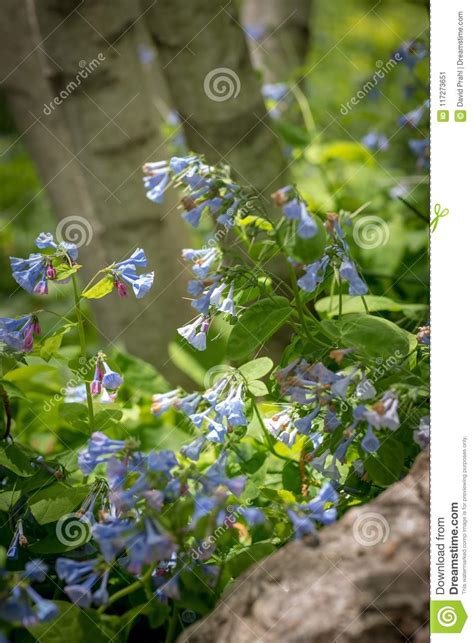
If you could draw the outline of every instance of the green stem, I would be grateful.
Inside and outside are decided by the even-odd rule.
[[[306,335],[311,343],[313,338],[307,324],[303,307],[301,300],[296,278],[295,270],[294,270],[293,266],[289,265],[290,278],[298,314],[299,317]]]
[[[75,308],[77,319],[81,355],[86,365],[87,362],[87,353],[86,340],[84,326],[84,319],[80,303],[80,298],[76,276],[73,273],[72,277],[73,291],[74,289]],[[94,428],[94,414],[92,396],[89,382],[85,381],[86,392],[89,422],[90,431],[93,432]]]
[[[299,107],[302,115],[305,126],[307,130],[310,135],[314,135],[316,132],[316,124],[314,119],[312,113],[309,103],[305,95],[297,84],[295,84],[290,88],[297,101]]]
[[[178,619],[178,610],[176,606],[177,605],[173,605],[171,618],[170,619],[167,632],[166,634],[165,643],[172,643],[175,639],[175,632]]]
[[[274,448],[271,437],[266,427],[257,405],[256,401],[253,398],[253,405],[257,418],[262,429],[265,440],[272,454],[277,457],[286,461],[289,459],[277,453]]]
[[[124,597],[140,589],[146,588],[147,582],[150,578],[157,564],[153,563],[150,566],[143,576],[143,577],[139,579],[133,583],[125,587],[114,594],[110,598],[107,605],[103,605],[98,609],[98,613],[102,613],[112,604]]]

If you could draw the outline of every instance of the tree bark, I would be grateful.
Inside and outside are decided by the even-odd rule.
[[[293,542],[251,568],[230,587],[214,611],[206,618],[185,630],[179,639],[181,643],[219,643],[231,640],[235,643],[267,642],[358,643],[399,643],[409,640],[415,643],[428,643],[429,587],[429,455],[425,451],[418,458],[410,473],[367,505],[351,509],[340,521],[322,530],[319,543],[301,541]]]
[[[265,194],[284,185],[287,181],[287,170],[278,139],[272,131],[261,93],[260,82],[252,66],[246,41],[233,0],[195,0],[191,3],[187,0],[143,0],[148,10],[145,16],[157,48],[174,103],[184,122],[184,130],[189,147],[196,152],[203,153],[212,164],[221,161],[230,165],[236,179]]]
[[[262,0],[244,0],[242,7],[242,22],[247,30],[251,53],[255,67],[262,70],[265,82],[270,83],[289,80],[296,69],[303,65],[309,48],[310,38],[310,21],[312,6],[312,0]]]
[[[165,158],[167,154],[138,57],[140,8],[138,2],[127,0],[43,0],[35,4],[45,49],[50,60],[49,77],[55,94],[61,101],[59,107],[66,120],[73,139],[73,152],[78,158],[103,230],[100,239],[107,251],[109,262],[126,259],[136,247],[143,247],[149,260],[147,270],[155,270],[155,286],[144,300],[117,301],[112,307],[109,301],[103,303],[107,339],[112,343],[124,341],[127,349],[157,366],[164,375],[176,381],[177,373],[168,358],[167,346],[178,326],[183,324],[190,315],[190,309],[182,298],[186,291],[186,278],[179,251],[187,244],[187,230],[176,209],[177,195],[170,195],[163,206],[157,206],[146,199],[142,183],[142,167],[145,162]]]
[[[8,106],[19,133],[19,140],[23,140],[31,155],[53,208],[59,218],[79,214],[88,222],[92,236],[96,237],[93,251],[86,245],[81,253],[87,255],[86,269],[92,274],[105,262],[105,254],[99,242],[100,226],[82,174],[79,162],[68,151],[73,145],[61,112],[57,110],[50,114],[45,127],[41,121],[47,120],[40,111],[44,104],[49,104],[54,98],[51,88],[44,76],[44,60],[33,6],[29,0],[4,0],[2,7],[2,20],[0,24],[0,64],[1,84],[6,96]]]

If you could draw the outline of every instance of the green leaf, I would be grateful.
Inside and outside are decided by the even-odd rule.
[[[23,492],[20,491],[11,490],[7,491],[0,492],[0,511],[9,512],[20,498]]]
[[[296,502],[296,498],[294,494],[290,491],[285,489],[281,489],[277,490],[269,487],[263,487],[261,490],[264,496],[274,501],[285,504],[292,503]]]
[[[93,286],[82,293],[82,297],[90,299],[99,299],[105,296],[110,293],[113,289],[114,285],[114,279],[112,275],[108,274],[99,281]]]
[[[292,235],[290,243],[286,247],[287,253],[295,260],[304,264],[311,263],[319,259],[323,256],[325,249],[328,244],[328,239],[326,230],[319,217],[312,215],[312,218],[317,226],[317,234],[309,239],[302,239],[296,234]]]
[[[269,373],[273,367],[273,361],[268,357],[261,357],[250,361],[239,367],[239,371],[242,375],[247,381],[257,380],[263,377]]]
[[[313,144],[306,149],[305,154],[305,158],[311,163],[318,164],[333,160],[352,161],[359,161],[374,165],[370,153],[365,146],[360,143],[344,140],[342,141],[334,141],[330,143],[322,145],[318,144]]]
[[[286,463],[282,470],[282,482],[283,486],[287,491],[291,491],[295,494],[301,494],[301,477],[299,463],[292,461],[287,463]]]
[[[121,419],[123,415],[122,411],[118,409],[105,409],[100,411],[95,415],[94,420],[94,425],[95,429],[103,432],[117,425],[117,424]]]
[[[395,301],[387,297],[369,295],[365,295],[364,298],[369,312],[384,311],[396,312],[405,311],[409,306],[412,311],[417,310],[421,312],[428,307],[423,304],[407,304]],[[317,301],[315,307],[318,313],[326,315],[328,317],[332,317],[337,315],[339,310],[339,296],[321,298]],[[361,297],[356,297],[348,295],[342,295],[342,314],[365,313],[365,307]]]
[[[39,352],[40,357],[47,361],[53,356],[55,355],[61,346],[64,334],[64,332],[61,332],[46,338],[42,343]]]
[[[13,444],[2,444],[0,447],[0,465],[11,471],[17,475],[23,477],[27,477],[31,476],[35,473],[35,469],[32,466],[29,459],[22,450]]]
[[[0,380],[0,391],[3,387],[9,398],[18,398],[24,400],[28,399],[21,389],[14,384],[9,382],[6,380]]]
[[[108,643],[112,640],[116,643],[121,643],[126,640],[122,629],[123,623],[119,617],[113,616],[99,615],[96,610],[90,609],[83,610],[68,601],[53,601],[59,609],[59,616],[53,621],[48,621],[27,627],[31,635],[37,640],[47,641],[51,643],[88,643],[92,642],[97,643]]]
[[[14,370],[9,371],[5,376],[5,379],[12,382],[18,382],[32,380],[36,375],[40,375],[44,377],[50,374],[56,373],[56,368],[42,364],[32,364],[28,365],[22,366]]]
[[[274,121],[273,126],[277,133],[282,137],[284,141],[288,143],[293,147],[303,147],[307,146],[310,140],[310,135],[305,129],[293,123],[287,121],[283,121]]]
[[[88,493],[90,489],[86,486],[80,487],[69,487],[60,482],[56,482],[49,487],[40,491],[32,496],[29,501],[29,505],[33,515],[37,522],[41,525],[56,521],[77,509]]]
[[[256,303],[242,313],[237,323],[233,328],[230,335],[227,347],[227,352],[230,358],[234,360],[242,359],[250,354],[267,340],[282,326],[292,313],[292,309],[289,304],[288,300],[284,297],[277,296],[272,299],[264,299]]]
[[[253,215],[248,215],[243,218],[238,220],[237,223],[240,226],[244,227],[252,225],[261,230],[268,231],[272,230],[273,228],[272,224],[264,218]]]
[[[275,545],[268,542],[260,542],[249,546],[244,550],[231,557],[227,562],[227,564],[231,573],[234,578],[243,573],[246,569],[259,560],[269,555],[275,551]]]
[[[323,329],[331,335],[337,343],[346,348],[355,348],[367,357],[384,359],[393,356],[401,358],[406,356],[412,348],[414,336],[392,322],[381,317],[366,315],[350,314],[340,320],[334,321],[325,320],[321,322]]]
[[[402,444],[393,437],[383,440],[377,453],[364,456],[364,467],[370,479],[376,484],[382,486],[388,486],[399,480],[404,464],[404,450]]]
[[[74,429],[84,433],[89,433],[90,429],[88,421],[88,412],[86,407],[83,403],[64,403],[59,406],[58,409],[60,416]]]
[[[258,380],[253,380],[248,383],[248,389],[250,393],[256,397],[262,397],[269,394],[268,388],[265,383]]]
[[[56,270],[56,275],[55,280],[60,281],[66,279],[76,273],[82,266],[78,264],[71,266],[69,264],[65,263],[58,262],[58,259],[53,259],[53,265]]]

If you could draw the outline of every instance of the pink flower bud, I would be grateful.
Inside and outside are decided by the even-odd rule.
[[[128,291],[126,286],[123,282],[117,281],[115,283],[120,298],[124,298],[128,296]]]
[[[101,393],[102,385],[100,381],[98,380],[93,380],[91,384],[91,391],[92,395],[97,395]]]

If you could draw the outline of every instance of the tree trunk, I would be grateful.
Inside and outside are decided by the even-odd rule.
[[[208,160],[213,163],[220,161],[230,164],[236,179],[266,194],[284,185],[287,181],[287,170],[277,137],[272,131],[261,93],[260,82],[252,66],[244,33],[239,23],[234,2],[219,0],[159,0],[144,0],[147,11],[145,16],[157,48],[174,103],[184,122],[184,129],[188,144],[193,151],[205,154]]]
[[[88,237],[95,235],[96,239],[92,252],[86,245],[81,252],[82,256],[87,255],[86,269],[92,275],[105,262],[105,255],[98,236],[101,229],[78,162],[68,150],[73,146],[60,110],[53,111],[48,119],[39,111],[45,104],[49,104],[54,98],[51,88],[44,76],[44,56],[40,48],[39,34],[33,7],[30,1],[4,0],[2,7],[2,20],[0,24],[0,72],[8,106],[19,133],[31,155],[53,208],[59,218],[70,216],[81,216],[91,231],[83,230]]]
[[[242,8],[242,22],[247,31],[250,48],[255,67],[262,70],[265,82],[270,83],[289,80],[296,69],[303,65],[308,51],[310,39],[310,21],[312,5],[312,0],[254,0],[244,0]]]
[[[234,643],[272,642],[351,643],[400,643],[408,640],[414,643],[428,643],[429,584],[429,456],[425,451],[418,458],[410,474],[387,490],[368,505],[351,509],[340,521],[322,530],[319,543],[301,541],[292,543],[251,568],[230,587],[214,611],[206,618],[184,631],[179,640],[183,643],[223,643],[230,640]]]
[[[167,152],[159,132],[156,114],[146,87],[138,54],[140,13],[138,3],[130,0],[41,0],[36,6],[45,49],[52,62],[49,67],[50,80],[60,104],[51,108],[63,112],[73,138],[73,149],[80,163],[103,230],[101,238],[107,251],[109,261],[126,259],[136,247],[143,247],[149,260],[147,269],[155,271],[155,286],[146,298],[137,302],[131,295],[129,301],[103,302],[107,338],[111,343],[124,341],[128,350],[152,362],[167,376],[175,378],[175,370],[168,358],[167,347],[176,330],[190,315],[190,308],[184,301],[186,278],[180,259],[180,249],[187,244],[187,230],[175,207],[176,196],[170,196],[163,206],[157,206],[146,199],[142,183],[142,166],[145,162],[166,158]]]

